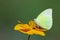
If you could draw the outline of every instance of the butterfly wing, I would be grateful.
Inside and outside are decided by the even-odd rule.
[[[47,30],[51,29],[53,21],[52,20],[52,9],[50,8],[51,9],[47,9],[45,10],[37,16],[37,18],[33,20],[37,23],[36,24],[43,28]]]

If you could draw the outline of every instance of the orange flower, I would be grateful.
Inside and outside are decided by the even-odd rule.
[[[43,29],[39,28],[38,24],[37,26],[36,23],[34,21],[30,20],[29,23],[30,24],[26,24],[20,23],[22,24],[17,24],[14,28],[14,30],[16,30],[29,35],[37,34],[38,35],[45,36],[45,34]]]

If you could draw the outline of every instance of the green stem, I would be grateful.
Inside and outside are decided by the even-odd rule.
[[[30,40],[30,36],[32,35],[29,35],[28,38],[28,40]]]

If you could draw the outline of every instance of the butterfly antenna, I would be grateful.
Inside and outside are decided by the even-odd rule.
[[[23,23],[19,20],[17,20],[18,23]]]

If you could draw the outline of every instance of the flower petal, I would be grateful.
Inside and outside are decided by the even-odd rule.
[[[14,28],[14,30],[18,30],[28,28],[32,28],[28,26],[30,25],[25,24],[17,24]]]
[[[44,31],[36,27],[36,24],[32,21],[30,21],[29,25],[27,24],[17,24],[14,28],[14,30],[17,30],[23,33],[30,35],[35,34],[43,36],[45,36],[45,35]],[[35,29],[34,30],[34,28],[35,28]]]
[[[45,33],[44,32],[40,30],[41,31],[33,30],[33,33],[38,35],[45,36]]]

